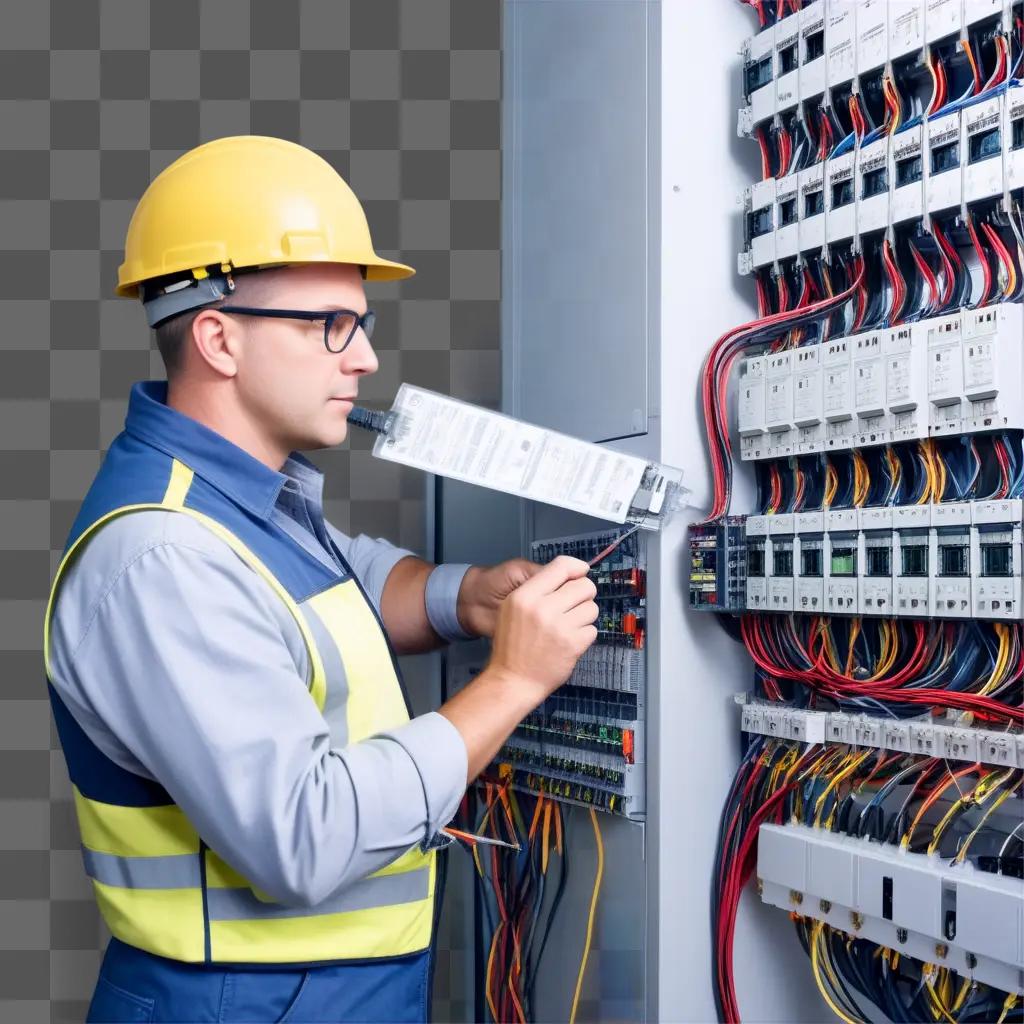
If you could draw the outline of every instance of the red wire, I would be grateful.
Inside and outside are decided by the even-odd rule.
[[[984,250],[976,229],[973,216],[968,213],[967,224],[969,233],[983,272],[983,289],[981,297],[975,305],[980,307],[988,304],[993,280],[992,269],[987,255]]]
[[[831,150],[833,136],[830,119],[823,108],[820,113],[821,121],[820,140],[818,154],[818,161],[820,162],[825,160]]]
[[[996,457],[1000,469],[1001,481],[1000,486],[995,496],[998,499],[1005,498],[1009,490],[1010,482],[1009,459],[1003,443],[999,438],[994,438],[993,445]]]
[[[948,243],[938,222],[933,220],[932,233],[937,243],[937,247],[942,263],[942,276],[943,284],[940,299],[940,308],[945,309],[949,306],[953,292],[955,272],[952,262],[946,250]]]
[[[982,229],[1004,267],[1008,277],[1015,272],[1012,256],[1005,243],[1002,238],[993,226],[986,222],[982,224]]]
[[[762,174],[762,182],[772,176],[771,172],[768,148],[763,126],[759,125],[755,127],[755,135],[760,149]]]
[[[837,295],[812,304],[805,309],[758,318],[733,328],[719,337],[709,350],[702,373],[702,410],[710,448],[714,483],[714,502],[705,523],[718,519],[725,513],[728,502],[726,471],[726,458],[731,462],[731,442],[728,431],[720,429],[725,420],[725,401],[729,370],[742,349],[742,337],[776,325],[781,325],[807,314],[841,307],[854,293],[861,283],[862,271],[848,288]],[[727,356],[721,355],[729,344],[738,344],[737,351]],[[712,439],[723,437],[722,451]],[[722,367],[718,366],[719,357],[725,358]],[[721,378],[717,386],[715,378]]]
[[[891,325],[897,325],[900,321],[900,317],[906,293],[905,284],[896,262],[888,238],[883,242],[882,255],[883,262],[892,287],[892,300],[888,319]]]
[[[789,167],[791,155],[791,142],[789,132],[784,126],[780,125],[778,129],[779,139],[779,166],[775,177],[780,178],[787,174]]]
[[[833,670],[824,663],[824,646],[819,652],[810,670],[799,669],[771,660],[764,650],[760,635],[754,625],[757,615],[740,616],[741,637],[756,665],[766,674],[799,682],[833,697],[869,696],[884,702],[960,708],[967,710],[985,711],[1003,720],[1024,721],[1024,708],[1014,707],[981,695],[933,688],[907,688],[905,684],[922,673],[934,651],[934,645],[927,643],[923,621],[914,621],[915,643],[913,652],[902,668],[889,677],[874,681],[857,681]]]
[[[910,250],[914,261],[928,289],[930,297],[926,315],[934,312],[939,301],[939,289],[937,277],[917,247],[910,241]]]

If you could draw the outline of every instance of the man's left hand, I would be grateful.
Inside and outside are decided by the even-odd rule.
[[[457,613],[461,624],[466,631],[482,636],[493,637],[501,602],[518,587],[544,566],[524,558],[514,558],[493,566],[472,566],[465,574],[458,594]]]

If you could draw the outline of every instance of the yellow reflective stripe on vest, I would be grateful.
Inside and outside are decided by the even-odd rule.
[[[137,889],[108,886],[93,879],[93,885],[98,907],[108,928],[119,940],[160,956],[187,962],[203,962],[205,958],[205,935],[202,890],[198,887],[187,889]]]
[[[144,503],[122,506],[107,513],[83,531],[67,551],[59,566],[51,588],[44,620],[44,660],[47,676],[52,677],[50,655],[50,625],[54,601],[63,573],[82,544],[100,527],[118,516],[132,512],[148,510],[171,510],[187,514],[206,526],[226,543],[256,572],[260,575],[283,601],[296,622],[304,641],[310,659],[311,673],[310,693],[318,709],[323,710],[326,693],[326,681],[322,660],[307,622],[297,604],[281,583],[258,557],[232,533],[215,520],[201,512],[183,506],[193,478],[193,471],[175,458],[163,500],[159,503]]]
[[[363,910],[354,910],[300,917],[270,917],[240,920],[215,920],[210,922],[211,945],[214,952],[214,959],[265,963],[292,962],[325,958],[324,950],[330,948],[330,959],[350,959],[399,956],[424,950],[429,945],[432,930],[436,868],[435,856],[419,854],[427,863],[429,874],[427,894],[424,899],[409,903],[373,907]]]
[[[81,794],[77,787],[73,787],[73,795],[83,843],[89,849],[122,857],[162,857],[183,854],[198,854],[200,843],[198,834],[183,812],[174,804],[142,807],[114,805],[90,799]]]
[[[391,665],[391,655],[385,638],[370,607],[353,579],[314,596],[307,602],[324,624],[340,654],[347,678],[351,680],[371,678],[380,671],[380,665]],[[409,721],[408,712],[399,685],[391,686],[349,688],[346,706],[349,742],[355,742]]]

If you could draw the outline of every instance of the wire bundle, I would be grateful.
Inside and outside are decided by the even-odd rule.
[[[516,848],[475,845],[473,852],[484,930],[479,944],[485,955],[484,992],[487,1013],[494,1024],[524,1024],[535,1019],[536,981],[570,874],[563,804],[540,793],[536,797],[520,795],[505,782],[484,779],[476,789],[485,798],[475,832],[504,840]],[[569,1021],[575,1021],[588,960],[603,873],[604,853],[598,816],[592,807],[589,811],[597,849],[598,859],[580,965],[577,975]],[[472,820],[472,798],[468,796],[463,813]]]
[[[1006,809],[1007,802],[1020,800],[1024,777],[1022,770],[970,764],[954,769],[942,759],[845,746],[800,745],[753,735],[733,781],[720,821],[712,890],[714,992],[720,1021],[740,1021],[733,974],[733,936],[741,889],[755,869],[757,832],[761,824],[787,822],[871,839],[915,852],[934,854],[955,865],[970,860],[978,869],[1019,877],[1024,876],[1024,825],[1012,826],[1022,815]],[[817,921],[791,914],[822,996],[835,1014],[850,1024],[874,1019],[854,995],[858,992],[895,1021],[1021,1021],[1017,997],[957,976],[950,969],[921,963]]]
[[[1024,673],[1024,649],[1020,623],[995,623],[872,619],[748,614],[741,617],[740,636],[758,670],[758,680],[766,695],[776,700],[783,697],[781,682],[796,683],[817,700],[827,699],[844,708],[867,710],[893,719],[921,713],[921,709],[948,708],[974,713],[979,718],[996,722],[1024,723],[1021,684]]]

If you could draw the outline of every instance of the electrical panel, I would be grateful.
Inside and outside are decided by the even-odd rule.
[[[789,0],[781,5],[750,4],[760,28],[744,45],[745,102],[738,112],[737,133],[758,146],[762,178],[744,191],[747,231],[736,269],[750,279],[758,315],[719,337],[700,383],[712,474],[712,510],[691,533],[690,608],[727,614],[754,667],[741,718],[747,741],[722,813],[714,891],[714,984],[719,1020],[741,1020],[732,982],[731,944],[739,890],[755,841],[760,899],[791,914],[824,1001],[843,1020],[869,1020],[878,1006],[893,1020],[1009,1019],[1024,992],[1024,840],[1020,833],[1024,763],[1024,612],[1021,570],[1024,481],[1024,3],[1007,0]],[[735,460],[754,487],[746,516],[733,509]]]
[[[935,437],[1024,429],[1024,308],[1018,304],[1006,304],[922,320],[913,324],[834,339],[823,345],[746,358],[741,364],[738,427],[743,461],[776,459],[792,453],[865,448]],[[824,419],[824,432],[816,430]]]
[[[570,678],[520,724],[501,749],[497,759],[497,773],[520,788],[632,818],[642,818],[645,810],[644,796],[646,683],[646,570],[645,543],[639,534],[632,534],[591,570],[590,577],[597,587],[598,639],[580,658]],[[531,553],[533,560],[545,564],[562,553],[588,561],[621,536],[621,531],[607,531],[534,541]]]

